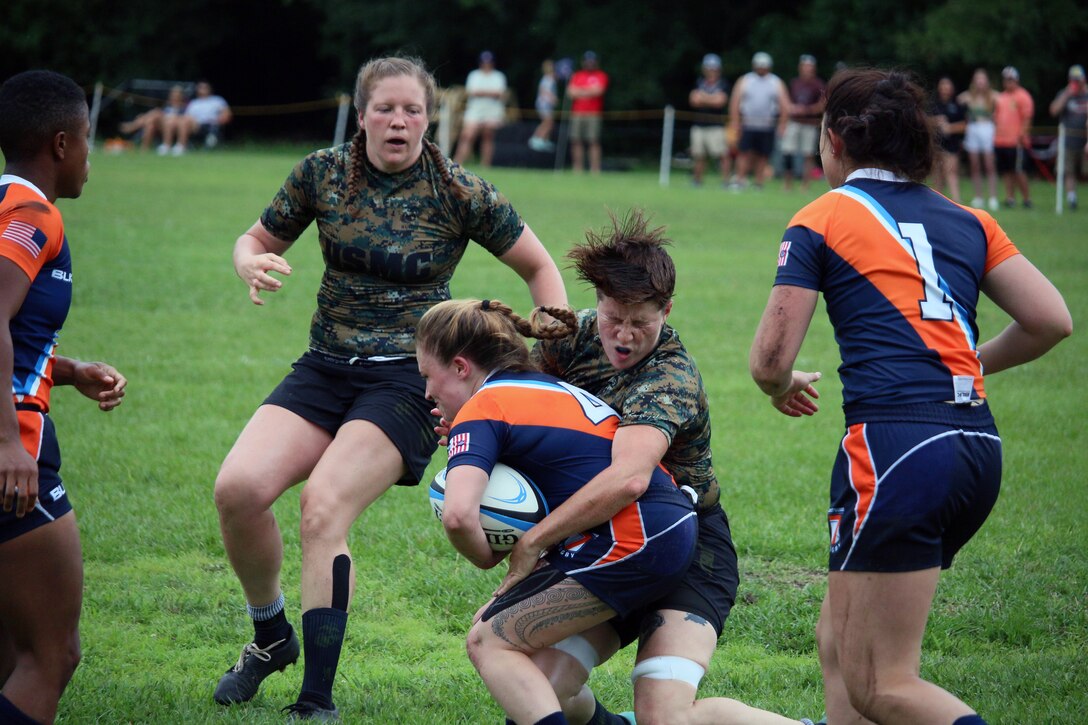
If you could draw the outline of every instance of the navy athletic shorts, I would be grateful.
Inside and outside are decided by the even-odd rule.
[[[397,485],[418,485],[437,446],[437,437],[434,431],[437,419],[429,413],[434,406],[424,398],[425,386],[414,357],[391,361],[341,360],[310,351],[293,363],[292,370],[263,403],[284,408],[334,435],[343,424],[352,420],[367,420],[378,426],[392,442],[400,453],[407,470]]]
[[[531,597],[568,577],[572,578],[621,616],[626,616],[673,589],[685,574],[691,560],[697,534],[696,518],[690,504],[640,500],[621,511],[611,522],[627,519],[616,524],[609,523],[594,529],[595,533],[577,534],[551,550],[543,557],[547,563],[495,601],[483,617],[484,621],[510,606]],[[623,532],[617,540],[602,533],[609,530]],[[630,525],[632,515],[641,520],[641,524]]]
[[[950,566],[956,553],[981,527],[998,498],[1002,468],[1002,443],[992,422],[977,427],[942,423],[890,421],[849,424],[832,472],[828,519],[830,540],[829,570],[840,571],[903,572]]]
[[[769,158],[773,154],[776,137],[776,133],[774,129],[769,130],[744,128],[742,131],[738,146],[739,151],[744,152],[751,151],[761,156]]]
[[[10,540],[51,522],[73,509],[60,478],[61,456],[53,422],[49,416],[36,409],[17,409],[21,440],[28,452],[38,461],[38,504],[21,518],[16,517],[14,505],[10,512],[4,512],[0,506],[0,543]]]
[[[677,586],[652,604],[625,617],[614,619],[612,624],[620,639],[622,648],[638,639],[647,616],[659,610],[675,610],[697,615],[712,625],[719,637],[735,600],[739,584],[738,558],[731,537],[728,519],[719,503],[698,513],[698,532],[694,556],[685,576]]]

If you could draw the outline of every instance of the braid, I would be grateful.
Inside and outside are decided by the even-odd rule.
[[[467,201],[470,197],[469,189],[462,183],[452,175],[448,161],[437,145],[425,137],[423,143],[425,149],[431,157],[436,166],[439,168],[442,179],[452,190],[455,196],[462,201]]]
[[[533,336],[537,339],[558,339],[572,335],[578,330],[578,321],[576,313],[569,307],[539,306],[533,310],[530,319],[533,331]],[[554,319],[545,322],[541,319],[545,314]]]
[[[349,158],[347,201],[353,210],[353,216],[357,216],[363,203],[352,204],[362,190],[366,152],[365,148],[366,138],[364,129],[361,125],[352,139]]]

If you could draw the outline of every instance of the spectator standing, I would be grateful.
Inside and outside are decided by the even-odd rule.
[[[529,145],[534,151],[549,152],[554,150],[555,145],[551,138],[555,120],[555,110],[558,104],[557,83],[554,60],[548,59],[542,62],[542,75],[538,85],[535,108],[541,120],[529,140]]]
[[[1077,188],[1078,174],[1084,169],[1088,147],[1086,140],[1088,129],[1088,87],[1086,83],[1084,67],[1078,64],[1069,68],[1067,86],[1060,91],[1050,105],[1049,110],[1052,116],[1059,118],[1059,123],[1064,129],[1064,148],[1059,150],[1065,154],[1064,176],[1067,207],[1075,211],[1078,205]]]
[[[730,124],[735,133],[739,130],[739,154],[736,167],[737,177],[730,185],[731,190],[740,190],[745,186],[748,174],[752,172],[755,188],[762,188],[765,169],[774,149],[776,138],[783,136],[790,106],[786,84],[776,75],[772,73],[773,59],[768,53],[760,51],[754,54],[752,60],[752,71],[744,75],[737,83],[730,104]]]
[[[607,74],[599,68],[597,54],[591,50],[586,50],[582,58],[581,69],[573,74],[567,87],[567,93],[572,98],[570,131],[572,166],[576,173],[581,173],[585,165],[585,149],[588,145],[590,171],[596,174],[600,173],[602,160],[601,139],[603,120],[604,97],[607,90],[609,80]]]
[[[969,88],[958,96],[957,100],[965,106],[967,115],[963,148],[967,150],[974,194],[971,205],[976,208],[982,208],[984,204],[982,180],[982,172],[986,173],[989,211],[996,211],[999,207],[997,196],[997,177],[994,150],[994,110],[997,94],[991,86],[987,71],[981,67],[974,71]]]
[[[689,95],[689,103],[694,113],[699,114],[692,122],[690,144],[693,163],[693,185],[701,186],[708,157],[719,159],[723,184],[727,183],[731,170],[731,159],[725,144],[724,114],[728,98],[728,82],[723,79],[721,73],[721,57],[710,52],[703,57],[701,68],[702,75]]]
[[[785,158],[784,185],[787,190],[791,189],[794,170],[801,175],[801,189],[808,189],[814,165],[820,121],[824,108],[826,84],[817,74],[816,58],[812,55],[804,54],[799,58],[798,75],[789,82],[790,109],[782,143],[782,153]]]
[[[190,138],[197,135],[202,135],[208,149],[216,146],[220,139],[221,129],[233,119],[232,111],[223,97],[213,93],[213,89],[209,81],[201,80],[196,84],[195,96],[187,105],[183,114],[177,115],[164,115],[162,131],[163,141],[157,150],[160,155],[171,153],[176,156],[185,153]]]
[[[485,50],[479,55],[479,67],[468,74],[465,87],[468,98],[463,118],[463,124],[454,160],[461,165],[471,156],[476,137],[480,135],[480,162],[483,167],[490,167],[493,159],[495,133],[503,124],[505,116],[505,97],[507,89],[506,75],[496,69],[494,54]]]
[[[997,95],[994,110],[994,122],[995,126],[994,145],[997,170],[1004,180],[1006,193],[1005,204],[1007,208],[1015,208],[1015,191],[1019,190],[1024,208],[1031,208],[1030,191],[1024,165],[1024,155],[1031,152],[1029,133],[1034,112],[1034,102],[1029,92],[1021,86],[1019,72],[1014,66],[1008,66],[1002,70],[1003,91]]]
[[[937,125],[939,149],[934,167],[935,189],[946,191],[953,201],[960,204],[959,174],[960,152],[962,148],[966,123],[966,111],[956,97],[953,81],[948,77],[942,77],[937,84],[937,95],[930,109],[930,113],[935,119]]]

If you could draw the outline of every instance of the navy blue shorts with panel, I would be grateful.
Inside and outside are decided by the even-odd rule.
[[[935,567],[948,568],[959,549],[978,531],[994,506],[999,493],[1002,467],[1001,439],[985,405],[979,411],[962,411],[962,422],[880,421],[850,422],[832,472],[828,519],[830,539],[829,570],[835,571],[909,572]]]
[[[674,610],[693,614],[706,620],[720,637],[726,620],[735,601],[739,583],[738,558],[732,541],[728,519],[719,503],[698,512],[698,532],[695,551],[692,561],[682,581],[664,596],[645,608],[612,621],[623,647],[638,639],[645,625],[646,617],[659,610]]]
[[[16,517],[15,509],[5,513],[0,506],[0,544],[51,522],[72,510],[71,504],[60,478],[61,454],[53,422],[49,416],[37,410],[19,409],[17,413],[20,427],[20,436],[25,448],[38,462],[38,502],[34,509],[27,511],[23,517]]]

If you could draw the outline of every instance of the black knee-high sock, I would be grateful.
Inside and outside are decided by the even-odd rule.
[[[332,692],[336,671],[345,633],[348,612],[333,608],[320,608],[305,612],[302,617],[304,660],[304,675],[301,694],[298,699],[315,703],[330,709],[333,705]]]
[[[568,721],[561,711],[551,714],[537,721],[534,725],[568,725]]]

